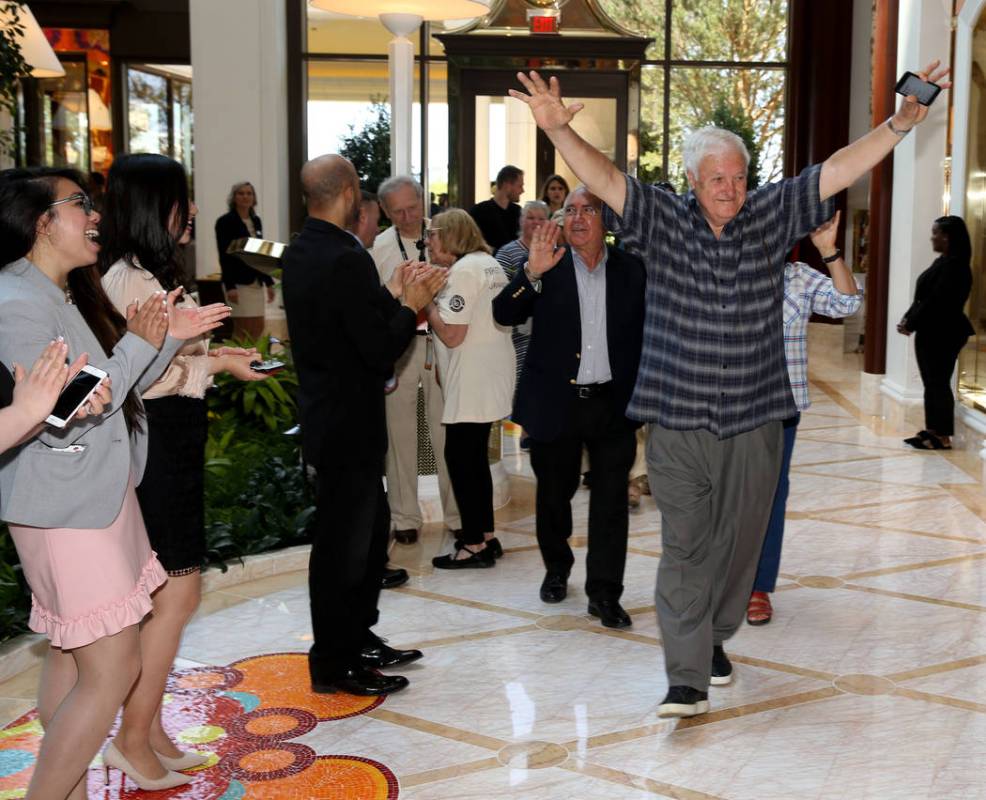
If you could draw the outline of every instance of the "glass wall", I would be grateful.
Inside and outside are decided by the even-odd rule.
[[[132,153],[153,153],[168,156],[182,163],[191,181],[194,167],[193,160],[194,153],[191,67],[182,65],[128,64],[126,68],[126,150]]]
[[[765,182],[782,177],[789,14],[789,0],[600,0],[598,5],[618,23],[632,32],[654,38],[642,71],[641,117],[639,174],[647,181],[670,180],[679,188],[685,188],[678,150],[686,131],[713,122],[746,130],[759,158],[759,181]],[[308,73],[308,155],[338,151],[351,138],[374,141],[373,125],[386,120],[388,87],[386,54],[390,34],[376,21],[343,17],[312,8],[302,0],[306,13],[306,37],[303,56]],[[446,59],[440,42],[429,34],[444,30],[440,24],[426,25],[414,37],[417,71],[415,80],[414,171],[436,196],[446,191],[448,179],[448,121]],[[504,98],[489,98],[489,103],[473,110],[487,120],[491,135],[489,153],[476,154],[482,162],[506,163],[495,142],[509,123],[509,105]],[[606,148],[611,131],[590,132]],[[488,171],[476,167],[477,196]],[[420,103],[421,85],[427,87],[427,104]]]
[[[976,331],[961,354],[959,364],[959,392],[961,401],[986,413],[986,12],[984,12],[974,30],[972,71],[969,77],[970,95],[968,167],[965,220],[969,230],[973,252],[972,260],[973,286],[968,308],[968,315]]]

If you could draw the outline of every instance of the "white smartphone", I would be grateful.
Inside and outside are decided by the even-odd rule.
[[[90,398],[107,374],[104,370],[86,364],[61,392],[53,410],[46,420],[47,424],[60,428],[64,428]]]

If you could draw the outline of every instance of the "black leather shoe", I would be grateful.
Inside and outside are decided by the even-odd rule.
[[[398,650],[387,645],[383,639],[372,634],[370,643],[360,651],[360,660],[363,666],[376,669],[386,668],[409,663],[422,658],[422,652],[416,649],[406,650]]]
[[[312,692],[322,694],[330,694],[340,692],[361,696],[376,696],[394,693],[403,689],[409,685],[409,681],[404,676],[388,676],[379,674],[364,666],[358,666],[346,670],[340,677],[323,681],[312,678]]]
[[[546,575],[540,587],[540,599],[546,603],[558,603],[564,601],[567,595],[567,576],[549,572]]]
[[[588,613],[599,618],[604,626],[610,628],[626,628],[632,626],[632,621],[630,617],[622,607],[618,601],[612,600],[591,600],[588,605]]]
[[[415,544],[418,540],[418,529],[399,529],[394,531],[394,535],[395,541],[401,544]]]
[[[409,580],[409,576],[407,570],[400,568],[394,569],[384,568],[382,578],[382,589],[389,589],[396,588],[404,584]]]

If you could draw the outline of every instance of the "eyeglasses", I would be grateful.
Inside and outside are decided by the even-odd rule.
[[[586,217],[595,217],[601,213],[598,208],[591,206],[577,207],[579,206],[568,206],[564,208],[564,216],[573,218],[581,214]]]
[[[94,210],[94,206],[92,200],[83,192],[77,192],[65,198],[55,201],[48,206],[49,209],[59,205],[76,201],[81,202],[82,209],[87,216],[91,216]]]

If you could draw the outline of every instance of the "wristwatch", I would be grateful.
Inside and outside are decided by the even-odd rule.
[[[542,289],[542,281],[540,277],[533,274],[530,270],[528,264],[526,261],[523,268],[525,275],[536,293],[541,293]]]
[[[837,248],[833,254],[822,258],[822,262],[826,264],[833,263],[841,257],[841,250]]]

